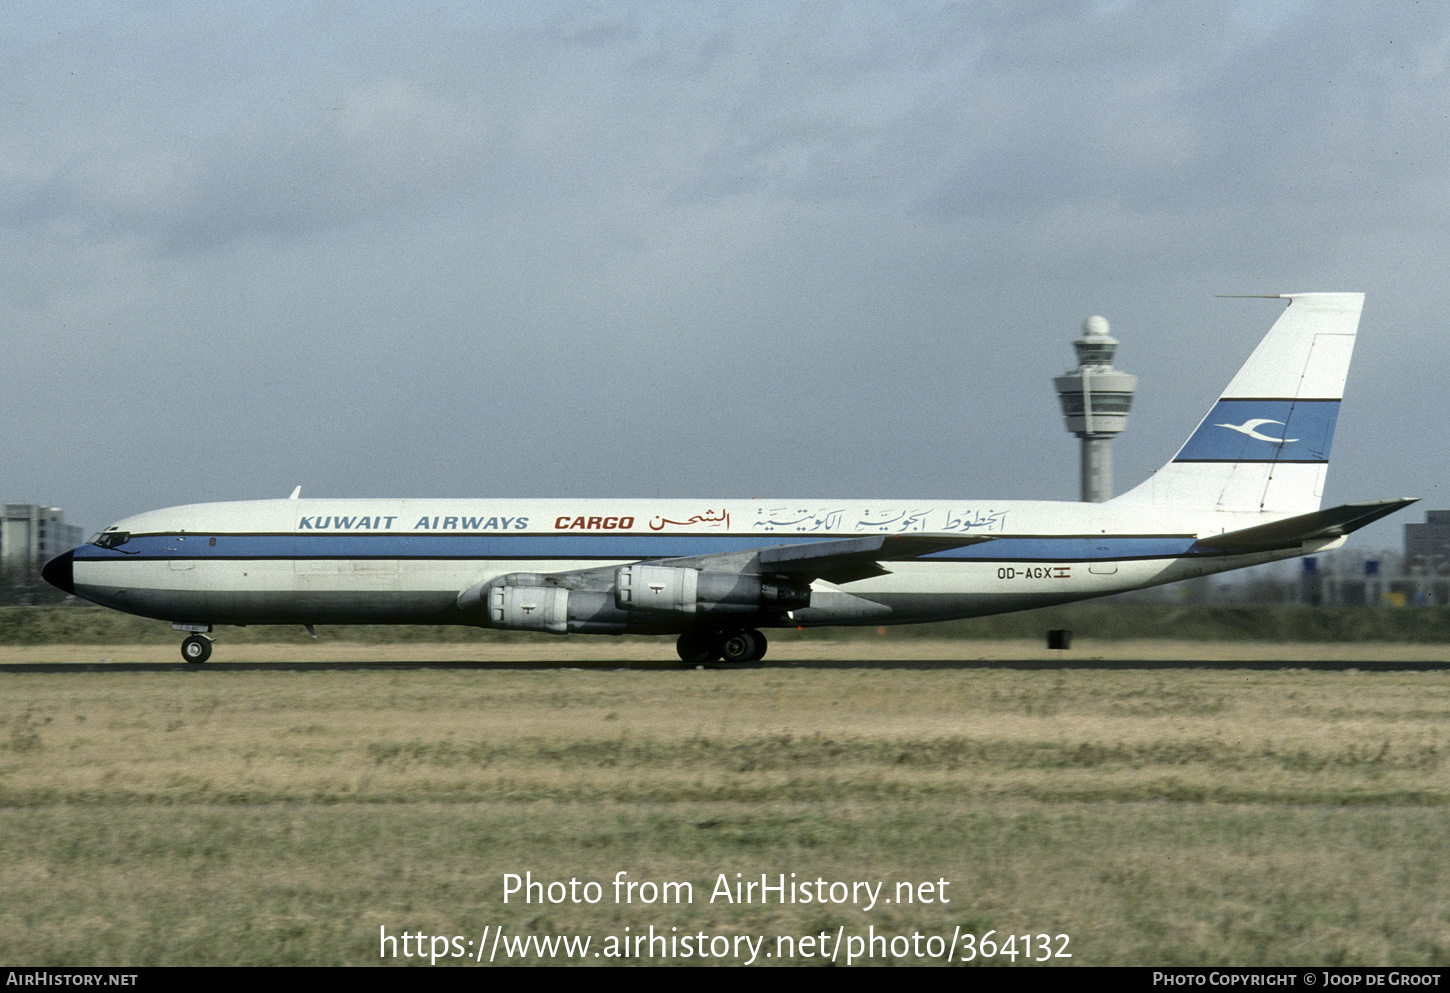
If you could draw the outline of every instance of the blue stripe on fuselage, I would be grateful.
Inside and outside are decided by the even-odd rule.
[[[222,535],[190,534],[182,535],[133,535],[126,544],[110,550],[87,544],[75,550],[75,560],[170,560],[363,559],[602,560],[627,561],[741,552],[777,545],[839,540],[841,535],[824,538],[789,538],[751,534],[712,535],[574,534],[362,534],[354,533]],[[1031,561],[1054,562],[1167,558],[1224,554],[1221,549],[1198,548],[1190,535],[1103,536],[1010,536],[923,556],[921,561]]]

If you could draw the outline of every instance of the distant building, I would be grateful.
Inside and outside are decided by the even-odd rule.
[[[1423,571],[1428,574],[1439,574],[1450,573],[1450,510],[1429,510],[1426,523],[1405,524],[1405,558],[1409,568]]]
[[[6,503],[0,518],[0,581],[8,585],[28,584],[38,579],[41,567],[51,558],[80,544],[84,540],[82,527],[64,523],[64,511],[55,507]]]
[[[1403,564],[1403,582],[1408,602],[1414,605],[1450,606],[1450,510],[1429,510],[1425,523],[1405,524],[1405,542]]]
[[[1430,510],[1425,523],[1404,524],[1404,554],[1388,551],[1341,550],[1301,560],[1300,602],[1315,606],[1450,606],[1450,510]]]

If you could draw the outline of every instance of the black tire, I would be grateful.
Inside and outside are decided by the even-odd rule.
[[[683,632],[677,640],[677,652],[682,661],[693,664],[701,664],[715,661],[720,658],[717,638],[713,632],[696,630]]]
[[[747,632],[756,642],[756,647],[750,658],[747,661],[755,662],[763,659],[769,646],[765,635],[758,630],[752,629]]]
[[[208,639],[197,635],[193,635],[184,640],[181,646],[181,653],[184,661],[190,664],[202,664],[208,660],[212,652],[212,642]]]
[[[763,652],[762,644],[765,639],[755,630],[738,630],[725,633],[720,642],[720,656],[728,663],[737,663],[753,661],[758,658],[756,651]]]

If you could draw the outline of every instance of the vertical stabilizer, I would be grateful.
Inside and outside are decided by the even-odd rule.
[[[1291,302],[1172,461],[1139,486],[1116,499],[1124,503],[1148,503],[1158,507],[1289,515],[1318,510],[1327,472],[1331,444],[1364,298],[1361,293],[1296,293],[1281,296]]]

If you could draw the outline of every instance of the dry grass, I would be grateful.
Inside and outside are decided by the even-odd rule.
[[[172,672],[0,677],[0,891],[0,960],[40,964],[376,963],[379,929],[471,936],[500,923],[522,934],[620,934],[623,927],[796,936],[844,926],[852,933],[1044,932],[1071,934],[1074,964],[1443,964],[1450,955],[1450,910],[1441,856],[1450,842],[1450,780],[1445,777],[1450,681],[1443,673],[1183,671],[828,671],[786,669],[641,671],[196,672]],[[854,880],[950,880],[953,903],[914,907],[727,906],[705,900],[718,873]],[[690,880],[698,896],[689,907],[504,905],[502,873],[531,871],[539,878]]]

